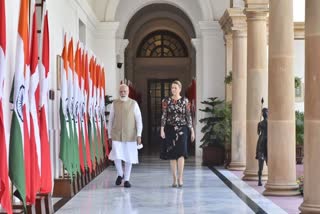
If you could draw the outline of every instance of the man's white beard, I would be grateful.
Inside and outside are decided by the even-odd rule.
[[[127,101],[128,100],[128,96],[124,96],[126,97],[120,97],[120,100],[123,101]]]

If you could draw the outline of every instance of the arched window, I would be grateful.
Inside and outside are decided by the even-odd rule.
[[[188,55],[187,49],[184,43],[181,38],[174,33],[169,31],[155,31],[146,36],[142,41],[139,46],[137,53],[137,57],[187,57]]]

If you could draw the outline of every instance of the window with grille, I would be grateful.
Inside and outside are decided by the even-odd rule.
[[[187,57],[188,55],[187,49],[184,43],[180,37],[174,33],[169,31],[156,31],[151,33],[144,38],[139,46],[137,54],[137,57]]]

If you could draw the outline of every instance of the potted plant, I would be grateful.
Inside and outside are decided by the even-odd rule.
[[[301,194],[302,195],[303,195],[304,185],[304,176],[300,176],[299,178],[298,176],[297,183],[299,186],[299,190]]]
[[[232,71],[228,72],[230,73],[225,77],[224,83],[228,85],[232,83]]]
[[[304,140],[304,113],[302,112],[297,111],[295,112],[296,116],[296,163],[298,164],[302,164],[302,162],[304,154],[303,148]]]
[[[296,97],[300,97],[301,95],[301,78],[297,77],[295,77],[295,95]]]
[[[295,77],[295,88],[300,88],[301,86],[301,78],[297,77]]]
[[[232,71],[229,71],[228,74],[227,73],[224,80],[225,86],[225,97],[226,101],[231,101],[232,99]]]
[[[200,131],[204,134],[201,140],[202,143],[200,147],[203,148],[203,165],[223,165],[225,158],[225,147],[226,143],[230,143],[231,139],[231,105],[226,104],[224,100],[220,100],[216,97],[212,98],[212,97],[207,100],[200,102],[207,106],[203,109],[198,110],[205,112],[206,116],[198,121],[205,124]]]

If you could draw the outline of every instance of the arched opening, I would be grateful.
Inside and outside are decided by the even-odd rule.
[[[137,57],[188,57],[188,52],[186,46],[180,37],[178,36],[174,33],[170,31],[165,31],[161,30],[163,31],[156,31],[151,33],[144,38],[140,44],[137,50]]]
[[[191,39],[195,37],[195,32],[190,20],[183,11],[169,4],[153,4],[143,8],[134,15],[130,21],[126,29],[125,38],[129,40],[129,44],[125,51],[125,78],[131,82],[135,88],[141,95],[141,101],[140,106],[144,123],[143,142],[145,145],[145,150],[148,154],[157,153],[158,151],[160,137],[159,136],[161,112],[161,100],[166,96],[170,96],[170,85],[173,80],[178,79],[183,83],[182,96],[185,96],[186,91],[195,76],[195,51],[191,43]],[[194,145],[189,146],[190,154],[194,154]]]

